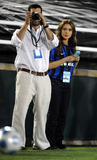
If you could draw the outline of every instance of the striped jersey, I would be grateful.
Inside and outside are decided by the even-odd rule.
[[[70,78],[71,80],[71,76],[74,69],[75,63],[73,62],[65,62],[65,63],[53,69],[50,69],[48,74],[49,74],[50,77],[54,79],[57,79],[63,81],[63,72],[66,71],[70,72]],[[50,52],[50,62],[56,61],[71,55],[73,55],[73,53],[70,47],[65,45],[64,45],[62,49],[62,53],[58,54],[55,53],[56,49],[57,48],[53,48]]]

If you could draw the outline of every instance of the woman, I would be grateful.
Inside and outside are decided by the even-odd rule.
[[[59,40],[59,46],[51,50],[50,54],[49,75],[51,79],[52,89],[51,101],[48,114],[47,124],[47,128],[46,130],[48,139],[51,145],[51,148],[58,148],[62,149],[66,147],[62,144],[62,143],[64,132],[66,118],[67,110],[69,105],[70,95],[70,83],[72,74],[74,69],[77,65],[79,61],[80,57],[78,56],[74,56],[74,54],[76,51],[76,47],[77,43],[76,36],[75,26],[72,20],[68,19],[66,19],[60,23],[58,29],[56,30],[56,34]]]

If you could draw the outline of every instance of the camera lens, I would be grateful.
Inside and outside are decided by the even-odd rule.
[[[35,20],[40,20],[40,17],[38,13],[33,12],[32,15],[32,19]]]

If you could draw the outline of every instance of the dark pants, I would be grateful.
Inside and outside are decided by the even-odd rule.
[[[64,132],[66,119],[67,111],[69,105],[70,93],[70,84],[65,84],[61,82],[55,80],[51,80],[52,88],[52,92],[51,101],[48,114],[46,130],[47,137],[52,147],[53,146],[58,146],[62,144],[62,141],[64,137]]]

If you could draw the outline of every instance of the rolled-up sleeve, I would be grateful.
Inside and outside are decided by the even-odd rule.
[[[59,41],[56,35],[53,33],[53,40],[52,41],[48,40],[48,46],[50,50],[53,48],[58,46],[59,42]]]
[[[19,30],[17,29],[13,34],[12,38],[11,39],[11,44],[15,46],[20,48],[22,43],[22,41],[18,38],[17,33]]]
[[[52,42],[52,45],[53,43],[55,47],[57,47],[59,43],[59,41],[56,35],[53,33],[54,39],[50,42]]]

